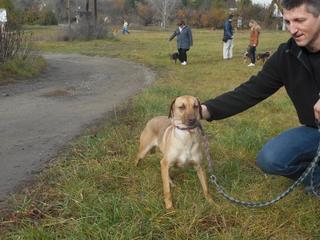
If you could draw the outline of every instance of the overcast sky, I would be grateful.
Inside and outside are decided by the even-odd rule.
[[[252,0],[253,3],[258,3],[264,5],[269,5],[270,4],[272,0]]]

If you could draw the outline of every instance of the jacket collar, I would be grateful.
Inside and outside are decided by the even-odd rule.
[[[312,71],[307,54],[307,49],[303,47],[299,47],[296,43],[293,38],[290,38],[287,43],[287,46],[286,53],[290,53],[294,55],[304,66],[311,74],[312,72]]]

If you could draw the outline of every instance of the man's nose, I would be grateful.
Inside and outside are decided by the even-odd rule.
[[[287,25],[287,29],[291,35],[293,35],[298,31],[297,27],[293,24],[288,25],[287,23],[286,27]]]

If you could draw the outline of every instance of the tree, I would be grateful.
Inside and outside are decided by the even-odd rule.
[[[153,19],[154,13],[153,9],[151,8],[149,4],[138,3],[137,6],[137,12],[138,16],[142,19],[144,25],[146,26],[151,23]]]
[[[147,0],[154,8],[157,13],[161,16],[161,26],[164,28],[166,28],[169,16],[172,15],[173,12],[181,1],[179,0]]]

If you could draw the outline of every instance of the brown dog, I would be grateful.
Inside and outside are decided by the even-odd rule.
[[[165,205],[167,209],[173,208],[171,192],[170,191],[170,183],[172,184],[169,174],[169,168],[173,166],[181,167],[192,166],[196,169],[204,194],[207,200],[212,201],[208,191],[208,187],[206,174],[201,165],[202,156],[201,145],[201,132],[199,122],[201,118],[201,106],[199,100],[192,96],[179,96],[172,102],[170,110],[169,117],[163,116],[159,116],[152,119],[147,123],[140,137],[140,146],[136,161],[136,165],[138,165],[139,161],[144,158],[149,151],[155,147],[159,147],[163,155],[161,162],[161,171]]]

